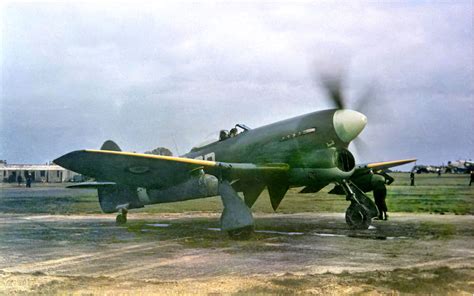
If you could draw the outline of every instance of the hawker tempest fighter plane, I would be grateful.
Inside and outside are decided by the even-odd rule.
[[[106,213],[118,212],[117,223],[125,223],[127,211],[152,204],[172,202],[209,197],[219,195],[224,205],[221,221],[221,229],[233,236],[251,233],[255,224],[250,209],[264,189],[268,190],[272,206],[275,211],[290,187],[304,187],[302,193],[315,193],[330,183],[337,184],[334,192],[344,193],[349,203],[346,213],[346,222],[353,229],[367,229],[372,219],[379,214],[374,202],[363,192],[374,191],[374,195],[385,196],[387,184],[394,180],[382,170],[415,161],[411,159],[363,164],[356,164],[354,157],[348,149],[349,143],[357,137],[367,124],[366,115],[343,107],[340,89],[327,84],[330,97],[339,108],[314,112],[253,129],[239,123],[230,133],[222,131],[219,140],[193,148],[188,154],[177,157],[124,152],[112,141],[106,141],[100,150],[82,150],[70,152],[54,160],[56,164],[76,172],[95,178],[96,181],[73,185],[77,188],[97,188],[101,209]],[[238,195],[243,192],[243,199]]]

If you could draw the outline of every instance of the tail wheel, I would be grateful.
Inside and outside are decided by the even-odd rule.
[[[126,215],[122,214],[118,214],[116,218],[116,224],[118,225],[122,225],[126,223],[127,222],[127,218]]]
[[[351,205],[347,208],[345,216],[346,222],[352,229],[358,229],[363,230],[368,229],[371,222],[371,220],[366,213],[368,213],[367,212],[362,205],[355,203],[351,203]]]

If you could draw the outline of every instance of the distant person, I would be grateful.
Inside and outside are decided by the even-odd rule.
[[[410,186],[415,186],[415,173],[412,171],[410,174]]]
[[[18,185],[18,186],[22,186],[21,185],[23,181],[23,179],[21,175],[18,175],[17,179]]]
[[[10,174],[8,178],[8,182],[10,183],[14,183],[16,182],[16,178],[15,175],[11,174]]]
[[[472,182],[473,184],[474,178],[474,171],[471,170],[470,173],[470,181],[469,186],[471,186]]]
[[[32,175],[31,174],[27,174],[26,179],[26,186],[27,188],[31,188],[32,179]]]
[[[438,169],[437,172],[438,177],[441,177],[441,169]]]

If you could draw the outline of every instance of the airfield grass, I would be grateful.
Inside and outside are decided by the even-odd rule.
[[[118,243],[167,241],[176,240],[185,248],[205,248],[215,249],[237,257],[247,254],[264,254],[268,252],[305,252],[295,247],[312,240],[310,235],[276,235],[266,232],[257,232],[248,240],[233,241],[218,231],[202,231],[209,228],[216,230],[219,226],[219,214],[222,209],[220,197],[148,206],[142,209],[135,209],[131,213],[210,213],[210,215],[194,216],[178,215],[179,219],[173,220],[173,215],[158,223],[169,223],[169,227],[156,227],[156,217],[150,218],[144,215],[127,223],[125,233],[122,227],[116,227],[112,221],[63,220],[56,226],[46,223],[38,223],[37,228],[27,224],[21,224],[0,234],[3,244],[13,241],[30,239],[36,242],[44,240],[50,242],[68,242],[72,245],[88,242],[92,245]],[[434,268],[397,268],[393,270],[378,270],[363,272],[351,272],[315,274],[286,273],[281,275],[266,276],[259,283],[250,284],[233,293],[238,295],[337,294],[415,294],[454,295],[473,291],[473,268],[467,267],[443,266],[450,263],[441,263]],[[364,246],[388,261],[407,258],[404,254],[418,257],[416,250],[421,242],[450,246],[454,241],[465,240],[468,245],[473,232],[470,224],[453,224],[449,220],[434,219],[399,222],[385,225],[369,232],[353,232],[345,226],[344,219],[318,218],[318,229],[328,233],[365,238],[351,241],[338,238],[353,245],[351,253],[337,259],[350,261],[359,246]],[[473,215],[474,187],[468,187],[469,175],[436,175],[430,174],[416,175],[416,187],[409,186],[409,173],[394,173],[395,183],[388,187],[387,201],[390,212]],[[63,184],[53,185],[34,185],[52,188],[38,188],[29,195],[27,189],[14,189],[18,194],[4,194],[0,186],[0,213],[19,214],[101,214],[95,190],[63,190]],[[8,275],[8,280],[14,277],[30,277],[27,281],[20,280],[21,291],[28,282],[35,282],[31,294],[68,294],[82,286],[103,286],[105,293],[126,295],[128,290],[116,292],[123,280],[106,277],[58,277],[46,283],[46,275],[40,273],[30,275],[22,274]],[[330,185],[317,194],[298,194],[299,188],[291,189],[281,204],[278,213],[344,212],[348,204],[344,196],[329,195]],[[270,215],[262,215],[258,221],[258,230],[311,233],[315,230],[315,221],[299,217],[282,216],[277,219]],[[254,206],[253,211],[257,213],[274,213],[266,190]],[[167,288],[168,283],[157,284],[144,281],[128,282],[124,285],[131,287],[153,285],[154,291]],[[380,240],[388,237],[407,237],[411,239],[390,240],[388,244],[364,244],[365,239]],[[442,256],[435,250],[427,249],[423,256]],[[173,282],[168,284],[176,286],[181,282]],[[236,273],[231,273],[232,278],[237,278]],[[129,294],[137,294],[135,289]],[[294,242],[301,239],[301,244]]]
[[[413,212],[442,214],[446,213],[461,214],[474,214],[474,187],[468,187],[469,175],[442,175],[441,177],[431,174],[416,175],[416,186],[409,186],[409,173],[394,173],[393,176],[397,180],[388,188],[387,203],[390,212]],[[300,188],[291,188],[276,211],[282,213],[321,212],[344,212],[348,205],[345,196],[328,194],[334,185],[329,185],[318,193],[310,194],[299,194]],[[207,199],[165,204],[145,208],[140,211],[155,213],[165,213],[201,211],[206,212],[222,212],[222,206],[219,196]],[[273,213],[267,190],[265,190],[251,209],[257,213]]]
[[[388,188],[387,203],[390,212],[410,212],[440,214],[474,214],[474,186],[468,187],[469,175],[447,174],[440,177],[434,174],[424,174],[416,175],[416,186],[409,186],[409,173],[392,173],[396,181]],[[95,190],[82,190],[67,196],[37,196],[31,197],[26,194],[18,196],[0,196],[0,213],[37,213],[60,214],[88,214],[101,213]],[[334,185],[329,185],[318,193],[310,194],[299,194],[300,188],[291,188],[276,211],[282,213],[325,212],[344,212],[348,205],[344,196],[327,194]],[[222,204],[219,197],[210,198],[147,206],[141,209],[135,209],[134,212],[151,213],[175,213],[198,212],[220,213],[222,209]],[[268,194],[265,190],[251,209],[256,213],[273,213]]]

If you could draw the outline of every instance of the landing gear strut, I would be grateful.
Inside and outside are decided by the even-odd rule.
[[[121,208],[119,211],[119,213],[116,218],[116,224],[118,225],[122,225],[126,223],[127,221],[127,216],[128,210],[125,208]]]
[[[254,222],[251,211],[233,188],[228,181],[224,180],[219,183],[219,188],[218,188],[224,207],[220,220],[221,224],[221,228],[223,231],[227,231],[230,237],[236,239],[247,239],[253,232],[254,226]]]
[[[345,216],[346,222],[352,229],[368,229],[371,223],[372,218],[377,217],[378,211],[375,205],[371,199],[361,190],[356,186],[352,183],[343,180],[341,184],[344,189],[346,193],[346,197],[351,203],[349,207],[347,208]]]

